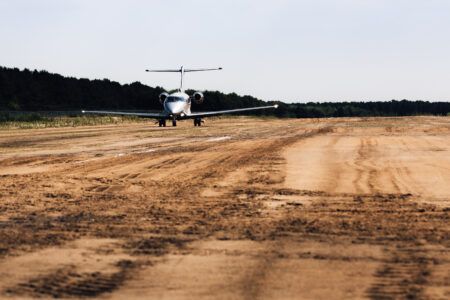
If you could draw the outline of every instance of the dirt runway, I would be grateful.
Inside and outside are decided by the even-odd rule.
[[[66,128],[0,131],[0,298],[12,299],[45,298],[164,299],[450,299],[450,117],[409,117],[405,118],[352,118],[289,120],[242,118],[215,119],[196,129],[190,122],[181,122],[178,127],[159,128],[149,123]]]

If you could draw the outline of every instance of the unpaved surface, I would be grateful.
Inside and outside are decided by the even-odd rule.
[[[200,128],[194,128],[190,122],[181,122],[179,127],[158,128],[149,123],[88,127],[0,131],[0,298],[14,299],[39,298],[164,299],[333,299],[365,298],[380,299],[450,299],[450,118],[415,117],[408,118],[331,119],[313,120],[266,120],[245,118],[217,119]]]

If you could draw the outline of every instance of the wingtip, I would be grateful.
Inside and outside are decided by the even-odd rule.
[[[272,107],[277,108],[280,106],[277,104],[276,104]]]
[[[85,110],[81,110],[81,111],[84,115],[85,111]]]

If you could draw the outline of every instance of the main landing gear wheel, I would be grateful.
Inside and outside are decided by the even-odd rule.
[[[174,127],[177,126],[177,121],[178,120],[174,119],[172,120],[172,124]]]
[[[194,126],[201,126],[202,125],[202,121],[201,118],[195,118],[194,121]]]
[[[162,119],[158,121],[159,127],[166,127],[166,120],[164,119]]]

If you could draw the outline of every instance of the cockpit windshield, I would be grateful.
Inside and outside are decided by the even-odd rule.
[[[172,102],[183,101],[183,98],[182,97],[172,96],[168,96],[166,100],[166,102]]]

